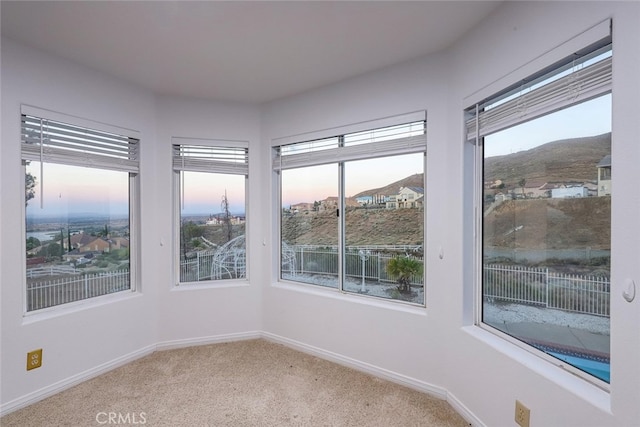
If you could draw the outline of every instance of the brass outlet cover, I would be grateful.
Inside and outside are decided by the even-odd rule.
[[[42,349],[38,349],[27,353],[27,368],[26,366],[27,371],[41,367],[42,363],[42,354],[43,350]]]
[[[516,400],[515,411],[515,419],[516,423],[522,427],[530,427],[530,410],[520,402],[521,401]]]

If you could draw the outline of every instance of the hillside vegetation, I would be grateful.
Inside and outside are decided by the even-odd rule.
[[[528,182],[562,182],[571,181],[580,182],[597,180],[597,163],[606,155],[611,154],[611,133],[590,137],[563,140],[551,142],[529,150],[507,155],[485,158],[484,181],[491,181],[502,180],[508,188],[516,186],[519,181],[524,178]]]
[[[484,237],[485,245],[490,246],[509,248],[544,249],[574,249],[579,248],[610,249],[611,226],[610,217],[611,197],[589,197],[589,198],[512,200],[502,203],[484,218]]]
[[[347,246],[372,245],[419,245],[423,244],[422,238],[423,211],[419,209],[401,209],[397,210],[375,209],[348,209],[346,219],[346,237]],[[334,211],[326,212],[298,214],[283,218],[282,227],[284,241],[292,245],[325,245],[330,246],[337,245],[338,233],[338,219]]]

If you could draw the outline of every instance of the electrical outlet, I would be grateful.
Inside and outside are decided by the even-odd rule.
[[[530,423],[529,424],[530,418],[530,410],[521,403],[520,401],[516,400],[515,411],[515,419],[516,423],[522,427],[529,427]]]
[[[42,363],[42,354],[43,350],[42,349],[38,349],[27,353],[27,368],[26,366],[27,371],[41,367]]]

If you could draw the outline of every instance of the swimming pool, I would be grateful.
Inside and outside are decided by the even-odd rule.
[[[549,354],[572,365],[577,368],[590,374],[608,383],[610,382],[610,364],[585,358],[575,356],[571,356],[551,351],[545,351]]]

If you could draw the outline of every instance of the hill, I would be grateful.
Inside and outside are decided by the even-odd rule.
[[[611,219],[610,215],[611,197],[589,197],[587,198],[559,199],[541,199],[513,200],[502,203],[484,218],[485,230],[483,234],[485,245],[494,247],[528,249],[577,249],[581,248],[602,249],[610,249],[611,227]]]
[[[606,155],[611,154],[611,132],[601,135],[590,137],[561,140],[548,143],[529,150],[507,155],[485,158],[484,177],[485,182],[500,180],[504,182],[507,188],[515,187],[520,180],[524,178],[528,182],[565,182],[570,181],[581,182],[597,180],[597,163]]]
[[[424,173],[419,174],[415,174],[400,180],[394,182],[383,187],[375,188],[363,191],[351,197],[357,197],[373,195],[386,195],[384,196],[396,195],[401,187],[417,187],[424,188]]]

